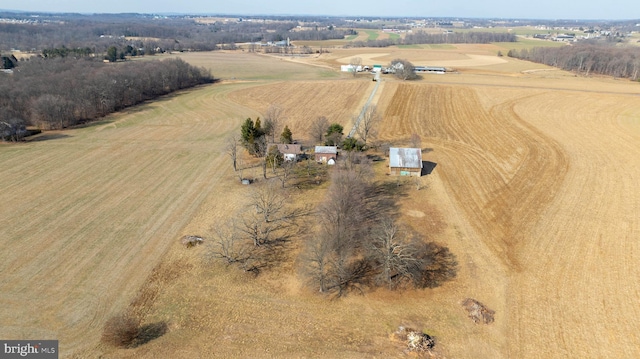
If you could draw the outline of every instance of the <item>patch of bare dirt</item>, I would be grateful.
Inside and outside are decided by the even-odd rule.
[[[495,311],[490,309],[480,302],[476,300],[471,298],[466,298],[462,303],[462,305],[467,312],[470,319],[472,319],[475,323],[480,324],[489,324],[494,322]]]

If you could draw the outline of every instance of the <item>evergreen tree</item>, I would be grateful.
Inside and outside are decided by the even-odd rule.
[[[243,144],[243,145],[247,146],[245,145],[254,137],[255,129],[253,120],[251,118],[247,118],[241,127],[241,136]]]
[[[289,126],[285,126],[281,135],[280,138],[281,143],[285,144],[289,144],[293,143],[292,137],[292,133],[288,127]]]
[[[117,52],[117,48],[114,46],[112,46],[107,49],[107,56],[104,58],[106,59],[110,62],[115,62],[117,59],[118,54]]]
[[[254,137],[257,138],[262,136],[266,133],[265,132],[262,127],[261,124],[260,118],[258,117],[255,122],[254,129]]]
[[[325,145],[330,146],[335,146],[339,145],[342,141],[343,131],[343,126],[337,123],[334,123],[329,126],[326,135]]]

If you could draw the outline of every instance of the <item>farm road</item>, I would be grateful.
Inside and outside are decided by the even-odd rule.
[[[380,85],[381,80],[377,81],[367,101],[360,112],[352,128],[347,137],[350,138],[354,136],[356,132],[360,122],[371,103]]]

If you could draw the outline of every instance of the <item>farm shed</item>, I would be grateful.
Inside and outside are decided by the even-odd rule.
[[[285,161],[297,161],[298,157],[303,154],[301,144],[277,144],[278,151],[282,154]]]
[[[413,68],[416,73],[430,73],[443,74],[446,72],[446,68],[444,67],[423,66],[417,66]]]
[[[389,148],[389,159],[390,173],[391,175],[410,176],[421,176],[422,169],[423,165],[422,160],[422,152],[420,148]]]
[[[317,162],[321,162],[329,164],[335,164],[337,156],[337,146],[315,146],[314,157]]]
[[[360,66],[355,66],[350,64],[348,65],[341,65],[341,72],[361,72],[363,71],[363,67],[359,65]]]

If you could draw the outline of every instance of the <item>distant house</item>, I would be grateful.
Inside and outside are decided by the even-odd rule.
[[[421,176],[422,168],[422,152],[420,148],[389,148],[389,159],[390,173],[391,175],[410,176]]]
[[[302,147],[300,144],[277,144],[278,151],[282,154],[285,161],[294,161],[294,162],[298,160],[299,156],[303,154]]]
[[[315,146],[314,157],[317,162],[321,162],[326,163],[331,165],[334,164],[337,158],[337,146]]]

